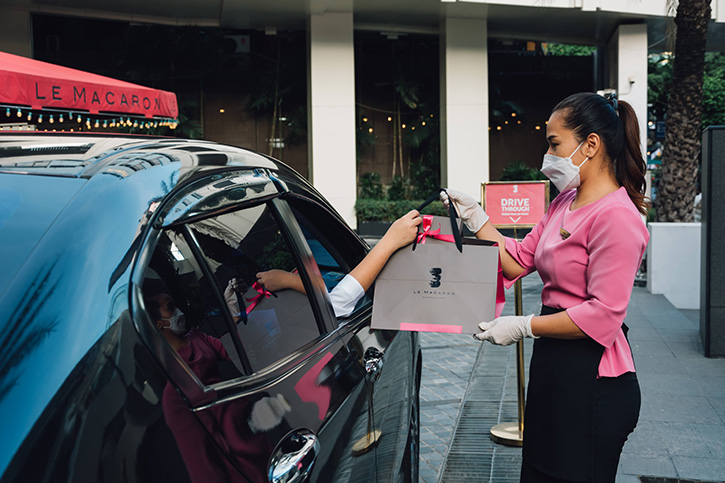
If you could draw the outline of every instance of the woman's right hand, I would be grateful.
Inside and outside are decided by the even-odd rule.
[[[478,232],[488,220],[488,216],[479,204],[473,198],[466,194],[452,189],[447,189],[440,193],[440,197],[447,211],[452,200],[459,216],[463,221],[468,229],[474,234]]]

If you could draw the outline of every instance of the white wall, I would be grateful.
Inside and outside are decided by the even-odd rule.
[[[476,199],[480,199],[480,184],[489,180],[489,140],[488,121],[489,99],[487,41],[487,20],[471,19],[445,18],[441,25],[441,72],[440,76],[441,96],[441,175],[442,185],[467,193]]]
[[[620,25],[610,41],[610,48],[616,44],[617,54],[616,84],[618,99],[623,100],[632,105],[639,120],[641,145],[643,157],[646,153],[647,125],[647,94],[648,88],[647,77],[648,71],[647,24],[634,24],[632,25]]]
[[[677,309],[700,309],[701,227],[701,223],[649,223],[650,239],[647,250],[647,289],[654,294],[663,294]]]
[[[309,20],[308,113],[309,168],[311,183],[330,201],[351,227],[357,228],[354,207],[356,196],[355,90],[354,72],[353,13],[328,13],[320,15],[311,15]]]

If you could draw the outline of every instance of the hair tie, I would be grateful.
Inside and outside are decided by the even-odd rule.
[[[607,94],[606,93],[605,98],[618,116],[619,116],[618,107],[618,103],[616,93],[611,93]]]

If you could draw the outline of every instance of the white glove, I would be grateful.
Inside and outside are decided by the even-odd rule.
[[[248,422],[249,426],[254,434],[267,431],[277,426],[281,423],[284,416],[287,412],[291,411],[291,407],[282,394],[272,397],[265,397],[256,402],[253,406]]]
[[[468,229],[475,234],[488,221],[489,217],[478,203],[471,197],[462,192],[451,189],[447,189],[439,195],[447,211],[449,209],[450,199],[454,204],[459,216],[463,221]],[[447,191],[448,196],[445,195]]]
[[[230,279],[226,288],[225,287],[224,296],[227,305],[233,317],[241,317],[240,307],[237,295],[237,291],[239,284],[236,278]]]
[[[506,346],[518,341],[526,337],[533,338],[539,338],[533,335],[531,327],[531,322],[534,314],[526,316],[507,316],[499,317],[490,322],[483,322],[479,323],[479,328],[485,332],[474,335],[474,338],[483,341],[488,341],[493,344]]]

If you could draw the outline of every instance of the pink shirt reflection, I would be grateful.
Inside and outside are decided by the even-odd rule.
[[[164,419],[174,435],[192,481],[197,482],[218,482],[246,480],[253,481],[266,481],[266,462],[271,450],[263,434],[255,434],[248,425],[251,409],[247,398],[231,401],[192,413],[182,397],[171,384],[167,384],[163,396]],[[177,350],[190,368],[206,386],[220,381],[219,360],[231,360],[221,342],[197,329],[192,329],[186,334],[189,344]],[[243,472],[244,479],[232,464],[218,452],[217,446],[233,457],[236,464]]]
[[[543,282],[542,303],[550,307],[566,309],[568,315],[581,330],[605,348],[598,370],[599,377],[615,377],[635,370],[630,348],[622,329],[636,274],[649,238],[649,233],[636,208],[623,187],[593,203],[570,212],[570,206],[576,194],[575,190],[564,191],[552,202],[546,215],[521,242],[506,238],[506,249],[525,270],[524,275],[537,269]],[[571,234],[564,240],[560,233],[561,227]],[[507,288],[512,284],[513,280],[507,280]]]

